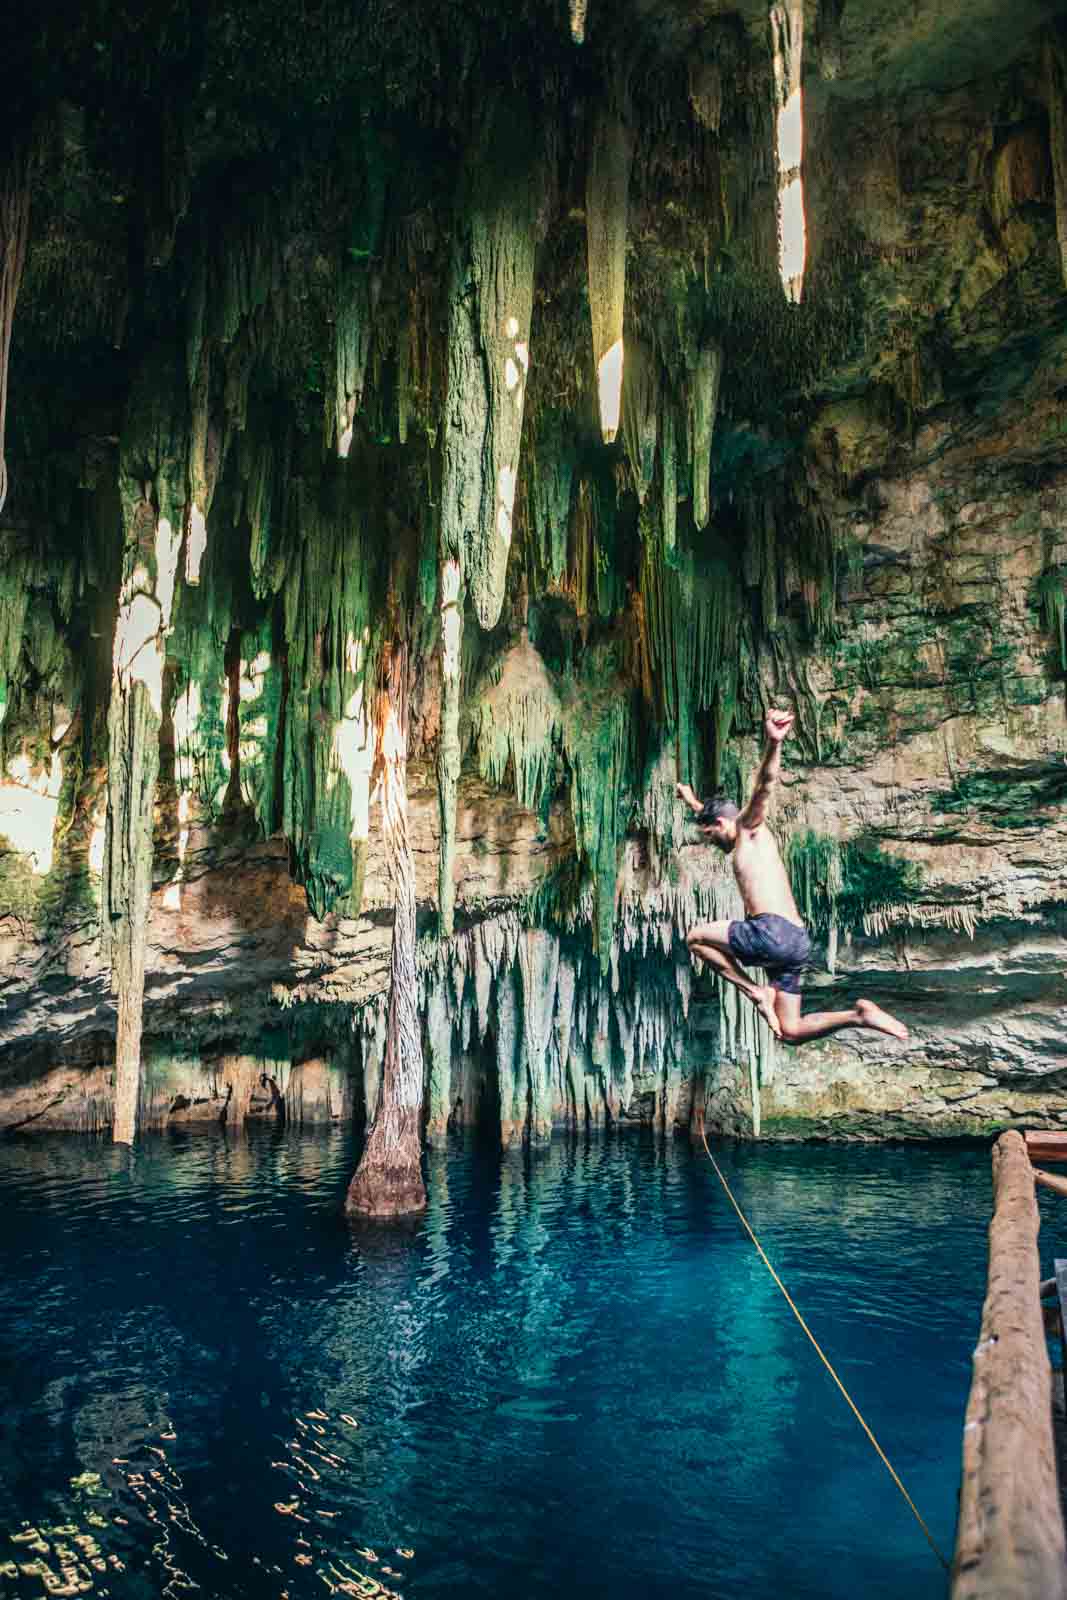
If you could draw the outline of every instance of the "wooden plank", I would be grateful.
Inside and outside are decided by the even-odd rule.
[[[953,1600],[1067,1600],[1067,1557],[1053,1443],[1050,1369],[1039,1298],[1038,1215],[1034,1177],[1023,1136],[1013,1130],[1001,1136],[993,1150],[994,1214],[990,1225],[988,1282],[965,1422],[959,1523],[951,1589]]]
[[[1039,1130],[1030,1130],[1025,1133],[1026,1148],[1031,1160],[1054,1163],[1067,1161],[1067,1133]]]

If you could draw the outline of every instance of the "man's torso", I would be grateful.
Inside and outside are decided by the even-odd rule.
[[[785,918],[798,925],[803,926],[795,901],[788,876],[774,837],[765,823],[753,832],[740,827],[732,856],[732,863],[747,915],[774,914]]]

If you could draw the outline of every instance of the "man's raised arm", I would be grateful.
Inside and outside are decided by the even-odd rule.
[[[676,783],[676,792],[679,798],[695,813],[699,813],[703,808],[703,802],[698,798],[693,790],[689,785],[682,783]]]
[[[751,797],[738,819],[738,825],[752,832],[766,821],[772,794],[781,772],[781,746],[795,722],[794,713],[772,710],[767,713],[764,724],[766,739],[763,755]]]

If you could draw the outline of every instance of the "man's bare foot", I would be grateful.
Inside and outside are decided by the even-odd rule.
[[[866,1028],[882,1032],[903,1041],[907,1041],[909,1036],[906,1026],[871,1001],[862,999],[857,1001],[855,1009],[860,1019],[860,1025]]]
[[[776,1011],[776,992],[771,985],[757,990],[751,997],[753,1003],[762,1015],[775,1036],[780,1039],[782,1031],[781,1024]]]

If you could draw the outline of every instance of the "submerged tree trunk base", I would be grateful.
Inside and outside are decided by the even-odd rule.
[[[381,798],[383,833],[388,851],[395,896],[390,989],[384,1061],[379,1103],[358,1168],[351,1181],[345,1203],[345,1214],[391,1219],[422,1210],[427,1203],[421,1168],[423,1065],[416,952],[416,890],[414,866],[407,828],[406,764],[408,729],[408,661],[406,645],[396,642],[384,655],[376,719],[381,767]]]
[[[361,1166],[351,1181],[345,1201],[345,1215],[373,1218],[391,1218],[425,1210],[427,1198],[420,1165],[414,1168],[407,1164],[382,1165],[372,1162]]]

